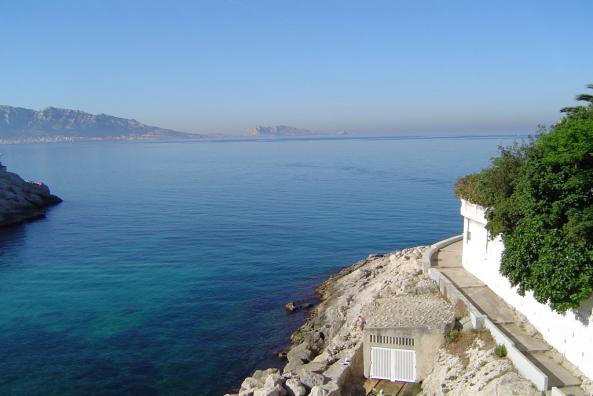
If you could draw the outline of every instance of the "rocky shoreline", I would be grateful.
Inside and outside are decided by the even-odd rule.
[[[416,321],[419,325],[436,326],[435,317],[440,321],[455,323],[460,329],[467,319],[456,313],[457,309],[441,296],[437,284],[422,273],[421,259],[426,247],[420,246],[382,255],[372,255],[334,274],[317,288],[316,295],[320,301],[303,325],[291,335],[291,348],[286,353],[286,364],[283,370],[273,369],[257,370],[242,382],[240,388],[227,395],[232,396],[343,396],[368,394],[369,381],[364,378],[361,318],[374,318],[379,321],[385,316]],[[494,354],[494,346],[488,335],[471,333],[468,329],[462,348],[456,343],[441,346],[434,358],[434,369],[421,385],[411,388],[412,394],[435,395],[451,395],[476,394],[495,395],[502,394],[534,395],[539,394],[528,381],[517,374],[509,360]],[[388,313],[383,310],[384,306],[390,306]]]
[[[44,217],[46,213],[47,208],[62,202],[62,199],[51,193],[49,188],[45,184],[41,183],[25,181],[18,175],[9,171],[0,163],[0,227],[9,226]]]

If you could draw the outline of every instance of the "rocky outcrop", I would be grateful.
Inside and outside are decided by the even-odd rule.
[[[15,173],[7,172],[5,168],[0,163],[0,227],[16,224],[31,220],[45,216],[46,209],[50,206],[63,202],[60,198],[52,194],[47,186],[42,183],[30,182],[24,180]]]
[[[433,371],[424,381],[422,387],[422,395],[429,396],[453,396],[472,395],[495,396],[509,395],[532,396],[541,395],[541,392],[537,391],[529,381],[517,374],[510,359],[497,357],[493,352],[494,346],[487,347],[481,339],[476,338],[470,347],[463,354],[467,362],[450,353],[444,348],[440,349],[437,354]]]
[[[425,247],[417,247],[383,255],[373,255],[337,273],[322,284],[316,292],[320,301],[307,320],[291,337],[292,346],[286,355],[288,362],[281,373],[278,369],[259,370],[243,382],[238,396],[277,395],[347,396],[364,394],[363,361],[361,318],[367,318],[369,322],[400,321],[430,328],[454,319],[454,310],[450,303],[443,299],[436,284],[422,273],[421,260]],[[528,381],[519,376],[508,359],[495,357],[492,351],[477,342],[469,352],[469,363],[465,369],[458,356],[450,355],[444,347],[438,350],[434,363],[434,369],[423,389],[423,395],[440,395],[447,391],[457,394],[512,394],[515,390],[530,396],[535,390]]]
[[[279,387],[283,388],[287,395],[353,395],[362,392],[363,374],[362,348],[362,332],[360,328],[359,316],[370,316],[379,305],[382,298],[412,293],[421,294],[438,292],[433,283],[431,288],[426,288],[420,264],[423,248],[413,248],[387,255],[372,255],[350,267],[344,269],[323,283],[316,292],[320,302],[312,311],[307,321],[292,336],[292,346],[286,356],[288,361],[281,374],[282,379],[278,381],[263,379],[263,371],[257,371],[242,383],[239,395],[276,394],[283,394]],[[269,377],[277,373],[269,369],[265,374]]]

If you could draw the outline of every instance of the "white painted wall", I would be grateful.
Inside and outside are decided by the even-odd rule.
[[[461,199],[461,214],[464,219],[463,247],[462,262],[463,266],[488,286],[508,303],[524,315],[541,333],[547,342],[555,348],[586,375],[593,380],[593,296],[583,303],[579,312],[571,312],[561,315],[553,311],[546,305],[538,303],[529,292],[523,297],[519,296],[506,278],[499,273],[501,255],[504,249],[504,245],[500,237],[490,240],[486,228],[485,209]],[[581,315],[585,317],[582,321],[578,319]]]

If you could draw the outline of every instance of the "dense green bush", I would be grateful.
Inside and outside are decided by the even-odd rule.
[[[488,229],[492,237],[502,235],[505,245],[501,266],[501,271],[520,292],[532,291],[537,301],[548,304],[555,310],[562,313],[569,309],[577,308],[581,302],[593,294],[593,95],[580,95],[577,99],[589,101],[589,105],[562,109],[566,114],[560,122],[525,144],[501,149],[500,155],[492,160],[492,165],[479,173],[466,176],[457,182],[455,194],[487,208]]]

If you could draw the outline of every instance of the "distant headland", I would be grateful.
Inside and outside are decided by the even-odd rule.
[[[159,140],[189,140],[210,138],[263,137],[286,137],[332,135],[346,135],[346,132],[329,133],[283,125],[273,126],[258,126],[243,133],[235,135],[205,134],[183,132],[144,124],[134,119],[127,119],[104,114],[93,114],[78,110],[49,107],[39,111],[25,108],[0,105],[0,144],[25,143],[39,143],[89,141],[111,141],[115,140],[134,141]]]

